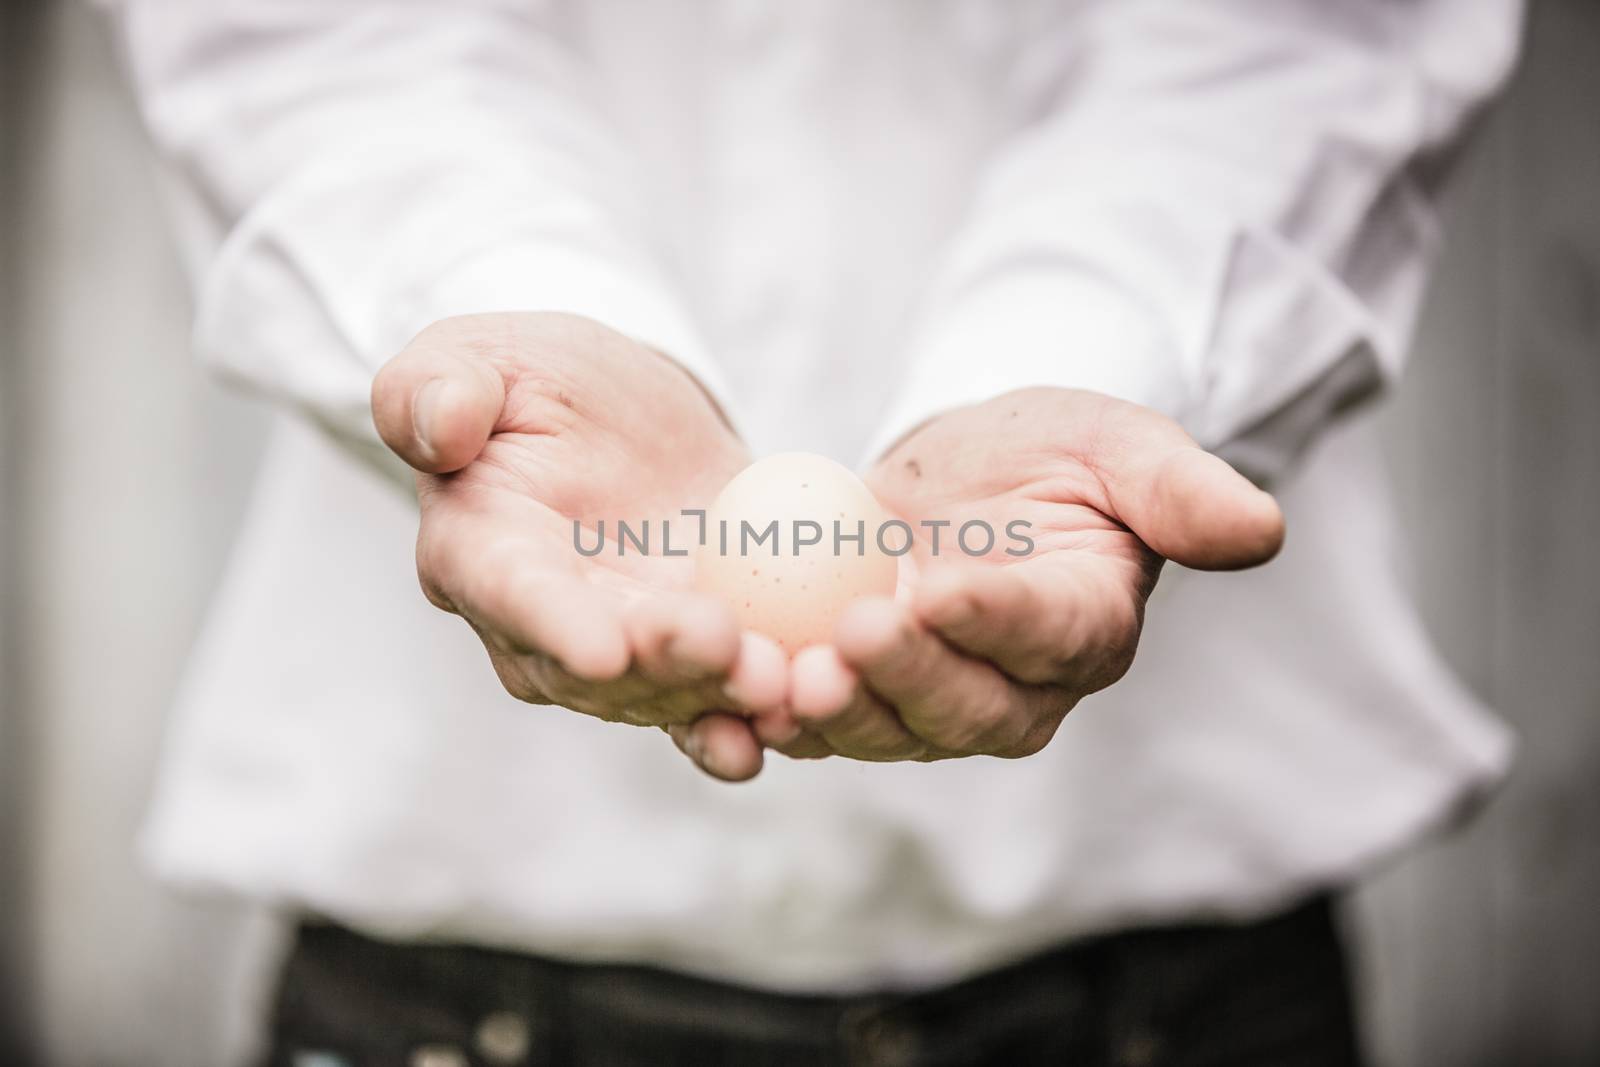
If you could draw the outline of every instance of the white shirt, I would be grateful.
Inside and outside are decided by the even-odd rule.
[[[583,958],[642,960],[783,989],[841,988],[944,980],[1077,936],[1150,920],[1259,914],[1314,888],[1345,882],[1487,789],[1507,765],[1509,739],[1438,662],[1397,579],[1394,529],[1369,426],[1339,413],[1398,374],[1437,237],[1431,203],[1453,140],[1512,65],[1521,17],[1517,0],[1059,0],[989,0],[393,3],[382,0],[121,0],[116,7],[148,124],[170,167],[178,219],[198,288],[197,350],[220,371],[310,417],[285,420],[184,687],[147,836],[148,854],[168,878],[313,910],[376,934],[470,940]],[[550,308],[588,314],[671,354],[714,392],[757,453],[803,447],[859,464],[927,416],[1025,384],[1090,387],[1164,410],[1280,493],[1292,531],[1282,557],[1254,573],[1206,576],[1167,568],[1130,677],[1082,704],[1034,758],[897,765],[773,760],[755,783],[731,787],[702,778],[659,734],[509,699],[468,627],[427,605],[414,580],[415,504],[391,482],[366,409],[371,375],[422,325],[452,312]]]

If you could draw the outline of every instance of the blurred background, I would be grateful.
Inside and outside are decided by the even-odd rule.
[[[201,377],[186,354],[188,301],[145,145],[104,26],[87,6],[0,1],[0,1064],[218,1066],[230,1057],[273,947],[272,920],[225,901],[174,898],[141,872],[133,847],[174,686],[246,501],[267,413]],[[1521,73],[1469,152],[1448,201],[1449,240],[1405,385],[1384,411],[1396,490],[1409,529],[1415,589],[1438,644],[1469,685],[1518,729],[1522,745],[1513,780],[1466,830],[1418,849],[1378,874],[1350,904],[1370,1048],[1381,1067],[1600,1064],[1600,560],[1600,49],[1600,5],[1588,0],[1535,0]]]

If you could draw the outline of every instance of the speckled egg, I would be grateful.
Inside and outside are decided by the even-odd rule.
[[[883,525],[892,518],[858,477],[832,459],[809,453],[784,453],[755,462],[730,480],[707,511],[704,542],[696,554],[696,586],[728,603],[744,627],[770,637],[791,655],[803,647],[830,641],[834,625],[847,606],[860,597],[895,593],[899,557],[909,531]]]

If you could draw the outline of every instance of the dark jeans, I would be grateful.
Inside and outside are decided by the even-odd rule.
[[[272,1067],[501,1067],[512,1064],[649,1065],[1030,1065],[1338,1067],[1359,1063],[1345,961],[1329,901],[1323,897],[1276,918],[1244,926],[1202,925],[1132,931],[1059,948],[1026,961],[931,991],[841,997],[777,995],[640,966],[583,965],[479,948],[380,943],[330,925],[304,925],[284,971],[273,1028]]]

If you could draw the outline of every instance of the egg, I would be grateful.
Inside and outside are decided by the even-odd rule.
[[[791,655],[805,646],[829,642],[835,624],[849,604],[862,597],[895,593],[899,555],[908,542],[909,527],[884,525],[893,519],[863,482],[847,468],[823,456],[806,453],[785,453],[758,460],[731,479],[708,509],[695,563],[696,587],[719,598],[731,607],[743,627],[768,636]]]

